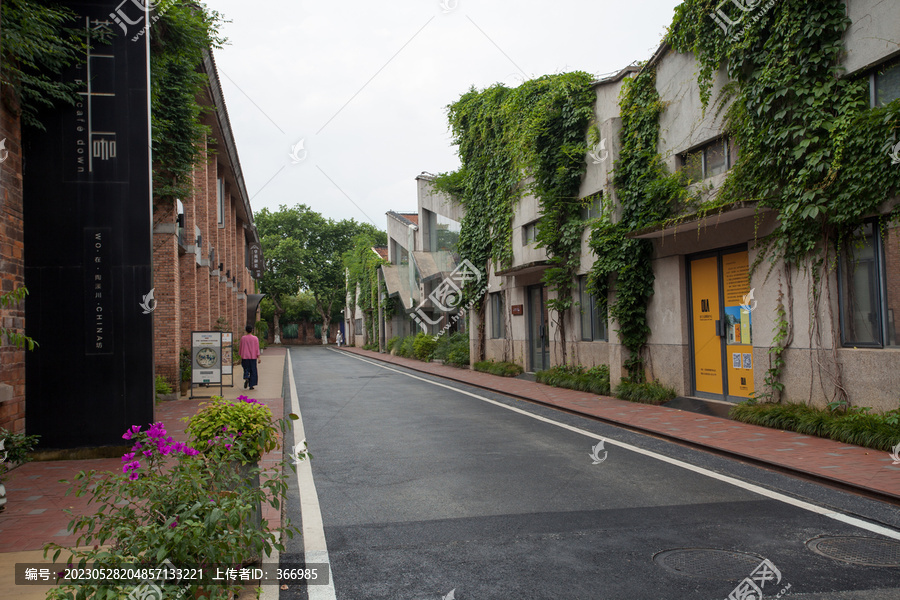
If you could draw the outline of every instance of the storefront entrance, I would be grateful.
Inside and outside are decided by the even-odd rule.
[[[749,286],[749,257],[746,249],[727,249],[688,258],[688,269],[691,316],[691,353],[693,361],[693,385],[695,396],[736,402],[750,397],[754,393],[752,343],[752,313],[756,305]]]
[[[529,365],[530,371],[534,372],[549,368],[549,330],[547,324],[547,289],[541,285],[528,287],[528,331]]]

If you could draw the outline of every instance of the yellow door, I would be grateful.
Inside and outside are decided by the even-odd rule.
[[[716,322],[721,312],[719,293],[718,264],[718,256],[696,259],[690,262],[692,305],[695,382],[696,391],[710,394],[723,395],[722,351],[721,340],[716,331]]]
[[[690,260],[694,371],[695,391],[700,394],[708,394],[734,400],[750,397],[754,392],[752,345],[752,312],[756,305],[749,286],[749,253],[744,250]]]

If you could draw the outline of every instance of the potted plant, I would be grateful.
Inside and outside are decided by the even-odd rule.
[[[3,482],[8,472],[15,467],[30,461],[29,453],[33,451],[38,442],[40,435],[26,435],[22,433],[11,433],[0,427],[0,512],[4,509],[7,502],[6,488]]]

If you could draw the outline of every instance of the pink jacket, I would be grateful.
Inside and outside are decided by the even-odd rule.
[[[242,359],[257,359],[260,355],[260,347],[258,338],[251,334],[246,334],[241,338],[239,346],[239,354]]]

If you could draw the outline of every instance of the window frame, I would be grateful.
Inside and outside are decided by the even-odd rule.
[[[505,326],[505,312],[504,291],[490,293],[491,321],[491,339],[505,339],[506,335]]]
[[[580,335],[581,341],[586,341],[590,342],[597,341],[609,341],[608,318],[601,318],[606,315],[601,315],[597,305],[596,296],[587,292],[587,275],[583,275],[579,277],[579,301],[581,308]],[[585,319],[587,319],[591,338],[585,337]]]
[[[680,171],[686,170],[691,156],[698,154],[700,155],[700,178],[693,182],[696,183],[703,181],[712,177],[725,174],[732,169],[736,161],[732,160],[732,146],[730,136],[720,136],[716,138],[680,154]],[[707,163],[708,159],[707,154],[710,149],[719,143],[723,143],[724,147],[725,168],[722,172],[715,175],[709,175]]]
[[[845,348],[872,348],[881,349],[900,348],[900,344],[890,345],[889,326],[888,288],[886,264],[885,241],[879,218],[865,220],[864,225],[871,225],[872,233],[869,239],[873,246],[875,282],[873,288],[876,296],[873,300],[872,304],[875,310],[876,322],[872,332],[877,333],[877,340],[873,342],[849,340],[847,334],[847,313],[845,309],[847,302],[845,295],[845,254],[839,254],[837,263],[838,309],[841,346]]]
[[[225,180],[221,177],[217,177],[217,216],[218,220],[217,223],[220,228],[224,228],[224,216],[225,208],[224,204],[225,190]]]
[[[533,244],[531,243],[536,243],[538,234],[539,222],[540,220],[538,219],[525,224],[522,226],[523,236],[523,246],[527,246]],[[532,236],[529,240],[529,230],[533,232]]]
[[[895,57],[878,65],[869,74],[870,108],[876,108],[887,104],[900,97],[900,95],[896,98],[890,100],[886,103],[878,104],[878,75],[893,69],[900,69],[900,58]]]
[[[588,205],[581,208],[581,216],[582,220],[589,221],[602,217],[603,213],[603,195],[602,192],[597,194],[593,201]]]

